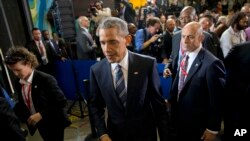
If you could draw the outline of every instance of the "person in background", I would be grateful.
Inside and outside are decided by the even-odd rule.
[[[69,126],[71,123],[67,117],[64,109],[67,103],[66,99],[62,91],[59,87],[55,78],[50,75],[35,69],[38,65],[38,62],[34,54],[30,52],[24,47],[12,47],[7,51],[5,59],[5,63],[8,67],[18,78],[15,85],[15,88],[18,95],[18,101],[15,106],[14,110],[16,114],[21,121],[26,123],[31,135],[33,135],[37,128],[44,141],[64,141],[64,131],[65,127]]]
[[[108,7],[104,8],[103,5],[103,1],[99,0],[97,0],[94,5],[90,10],[91,10],[91,18],[95,23],[96,24],[98,25],[100,21],[104,18],[112,16],[111,15],[111,9]]]
[[[76,42],[77,44],[77,55],[78,59],[83,60],[96,60],[95,51],[96,46],[95,42],[92,37],[90,33],[88,31],[89,23],[89,19],[85,16],[81,16],[78,18],[78,22],[80,27],[78,31],[77,32]]]
[[[210,34],[211,34],[215,49],[215,50],[217,53],[216,52],[216,57],[222,60],[224,59],[222,51],[220,47],[220,40],[216,33],[214,33],[214,32],[210,30],[210,28],[213,24],[213,20],[214,20],[212,16],[213,15],[208,14],[204,14],[203,16],[199,18],[199,22],[201,25],[203,29],[203,31],[205,31],[209,33]]]
[[[53,39],[57,45],[61,50],[61,55],[67,59],[69,59],[70,55],[69,57],[68,51],[69,53],[69,48],[67,46],[67,44],[66,44],[64,39],[59,37],[57,33],[53,32],[52,35]]]
[[[225,30],[221,36],[220,41],[221,47],[223,54],[224,58],[226,57],[229,51],[234,45],[245,42],[246,40],[246,34],[244,30],[245,29],[248,27],[248,15],[247,17],[246,13],[240,12],[236,12],[238,13],[234,14],[230,22],[230,26]]]
[[[159,17],[160,17],[160,10],[157,4],[157,0],[150,0],[152,1],[148,2],[148,4],[152,9],[154,13],[154,16]]]
[[[25,47],[36,56],[37,59],[39,64],[37,68],[37,70],[38,70],[42,71],[46,73],[53,74],[53,63],[51,63],[51,61],[53,57],[53,49],[48,46],[42,39],[42,37],[40,29],[39,29],[35,27],[35,28],[32,29],[32,34],[33,40],[30,41],[26,43]]]
[[[166,24],[166,28],[165,33],[163,39],[163,47],[164,45],[162,52],[164,52],[162,53],[166,55],[163,55],[167,57],[163,60],[164,65],[165,64],[169,62],[169,61],[172,50],[172,40],[173,34],[176,24],[175,20],[171,18],[169,19],[167,19]]]
[[[228,28],[227,21],[227,17],[225,16],[220,16],[217,21],[214,27],[214,33],[220,38],[223,32]]]
[[[241,12],[247,13],[246,14],[248,17],[248,27],[244,30],[246,34],[246,40],[249,41],[250,39],[250,26],[249,28],[250,24],[250,7],[249,3],[247,3],[241,8]]]
[[[133,52],[134,52],[135,44],[135,37],[137,29],[136,25],[133,23],[128,23],[128,27],[129,35],[131,38],[131,43],[127,46],[128,50],[132,51]]]
[[[166,15],[162,14],[160,16],[161,26],[162,24],[162,30],[165,31],[166,29],[166,19],[167,21]]]
[[[155,17],[155,14],[153,10],[150,6],[146,6],[148,7],[141,7],[139,11],[138,23],[137,24],[138,29],[142,29],[146,27],[146,21],[150,18]]]
[[[54,57],[53,56],[53,60],[59,60],[63,61],[66,60],[66,56],[63,56],[62,50],[63,52],[64,50],[65,49],[61,49],[58,45],[56,41],[57,40],[51,39],[50,34],[48,30],[44,30],[42,31],[42,35],[44,42],[48,45],[45,45],[51,48],[52,48],[53,52],[52,53]]]
[[[181,60],[185,52],[183,50],[180,43],[181,43],[181,30],[174,32],[172,39],[172,50],[169,61],[166,65],[164,70],[163,73],[164,76],[167,77],[171,75],[173,79],[172,80],[176,77],[177,71],[179,67],[180,63]],[[182,10],[179,17],[180,23],[180,27],[182,28],[187,24],[193,21],[196,21],[197,19],[196,11],[194,7],[190,6],[185,6]],[[202,43],[202,47],[210,51],[211,53],[216,54],[215,50],[213,49],[215,48],[213,42],[212,36],[208,33],[207,32],[203,32],[204,36],[204,39]]]
[[[89,105],[90,113],[92,115],[97,134],[101,141],[157,141],[157,128],[158,130],[160,141],[168,141],[168,117],[166,104],[164,99],[162,96],[160,88],[160,81],[158,73],[156,60],[152,57],[141,55],[128,51],[126,47],[129,43],[131,39],[127,36],[129,33],[127,27],[127,23],[119,18],[113,17],[109,17],[102,21],[97,30],[97,32],[100,38],[101,47],[106,58],[93,65],[90,70],[90,93],[91,93]],[[105,121],[105,108],[107,108],[107,125]]]
[[[121,1],[120,4],[120,12],[118,16],[122,19],[126,21],[128,23],[135,23],[135,18],[136,14],[135,11],[128,2],[124,1]]]
[[[148,18],[146,22],[146,28],[137,30],[135,38],[135,52],[142,54],[151,56],[156,58],[158,63],[162,62],[163,59],[161,55],[161,51],[162,51],[160,42],[158,42],[158,39],[163,37],[159,34],[158,33],[161,28],[161,23],[159,18],[157,17],[150,17],[152,18]]]
[[[175,135],[173,141],[182,141],[186,140],[193,141],[215,141],[221,127],[222,117],[222,96],[224,92],[225,78],[225,69],[222,61],[217,58],[208,51],[202,47],[202,43],[204,36],[201,25],[197,22],[191,22],[186,24],[182,30],[181,45],[185,53],[182,59],[174,81],[172,87],[169,101],[171,105],[171,122],[173,126],[173,133],[170,135]]]

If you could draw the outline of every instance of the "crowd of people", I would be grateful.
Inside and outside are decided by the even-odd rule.
[[[180,141],[184,140],[197,141],[215,141],[219,139],[223,141],[233,140],[238,141],[246,141],[250,140],[248,132],[243,136],[237,136],[236,131],[242,129],[250,129],[248,109],[249,105],[250,85],[249,65],[250,61],[250,33],[250,3],[234,1],[230,10],[228,1],[208,2],[214,4],[214,8],[202,0],[199,4],[195,1],[188,0],[184,5],[170,1],[166,4],[153,0],[139,10],[135,10],[132,4],[126,1],[121,1],[118,9],[114,13],[109,7],[105,8],[102,1],[96,1],[90,8],[90,14],[78,17],[77,22],[76,49],[77,59],[82,60],[101,60],[92,66],[90,70],[90,98],[88,102],[89,111],[99,139],[103,141],[156,141],[158,137],[162,141]],[[52,39],[48,31],[33,28],[31,32],[34,39],[24,46],[9,49],[5,58],[5,63],[14,73],[18,79],[15,86],[18,93],[18,102],[13,109],[8,110],[11,114],[11,127],[15,128],[16,139],[23,140],[18,122],[18,118],[28,126],[32,135],[37,128],[45,141],[54,140],[63,140],[64,130],[70,123],[63,109],[66,105],[66,99],[54,76],[53,64],[55,60],[64,61],[68,58],[67,47],[63,41],[56,38]],[[165,78],[172,77],[172,82],[169,99],[165,100],[162,95],[160,80],[157,70],[157,63],[166,64],[163,73]],[[175,8],[181,10],[172,12],[168,8]],[[1,109],[7,103],[1,100]]]

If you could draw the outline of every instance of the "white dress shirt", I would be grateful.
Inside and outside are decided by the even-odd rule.
[[[34,69],[31,74],[27,80],[20,79],[20,84],[22,84],[22,95],[24,102],[28,108],[28,104],[26,99],[29,98],[30,102],[29,105],[30,103],[30,109],[29,109],[31,114],[35,114],[36,113],[32,99],[32,93],[31,95],[32,87],[32,82],[34,73]]]
[[[126,53],[125,57],[120,61],[122,62],[116,63],[111,63],[111,68],[113,80],[114,87],[116,87],[115,84],[116,86],[115,81],[115,69],[118,64],[120,65],[123,73],[125,84],[125,88],[127,89],[128,72],[128,64],[129,66],[128,61],[128,52],[126,49]]]
[[[188,55],[189,56],[187,70],[186,69],[187,74],[188,74],[191,67],[194,61],[202,47],[202,45],[199,46],[201,47],[199,47],[195,50],[191,52],[188,52],[187,50],[186,55]],[[181,71],[179,71],[179,78],[181,74]],[[184,81],[186,78],[185,76],[185,78]]]
[[[235,32],[231,26],[229,28],[225,30],[221,36],[220,40],[220,44],[223,54],[224,57],[226,57],[228,53],[234,45],[245,42],[246,40],[246,35],[244,31],[245,30],[241,30],[237,32]]]

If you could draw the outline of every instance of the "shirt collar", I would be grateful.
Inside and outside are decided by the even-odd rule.
[[[33,69],[32,72],[28,79],[27,80],[21,79],[19,81],[20,84],[31,84],[33,79],[34,71]]]
[[[243,30],[241,30],[237,32],[236,33],[230,25],[229,30],[229,32],[234,35],[239,36]]]
[[[200,51],[202,47],[202,45],[199,46],[201,47],[199,47],[193,51],[191,52],[187,52],[187,54],[189,57],[187,69],[187,71],[188,73],[195,59]]]
[[[188,52],[186,53],[189,57],[190,58],[195,58],[198,54],[202,47],[202,46],[201,44],[198,48],[191,52],[186,51]]]
[[[118,64],[123,68],[123,69],[128,70],[128,50],[126,50],[126,52],[124,53],[126,53],[124,57],[119,63],[115,63],[111,63],[111,67],[113,71],[117,65]]]
[[[43,44],[43,41],[41,40],[37,41],[36,39],[35,41],[36,45],[39,46],[39,42],[41,44]]]
[[[84,27],[80,27],[83,29],[84,29],[84,31],[88,32],[88,29]]]

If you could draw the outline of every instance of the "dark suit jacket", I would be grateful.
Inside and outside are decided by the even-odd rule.
[[[95,51],[93,47],[92,48],[93,42],[93,40],[90,34],[85,31],[84,29],[80,28],[79,27],[79,31],[78,29],[76,40],[77,44],[77,55],[78,59],[90,60],[89,59],[95,60]],[[87,35],[88,33],[89,35],[89,36]]]
[[[58,130],[66,127],[69,126],[70,122],[67,117],[66,114],[63,109],[66,105],[66,99],[62,91],[59,87],[55,78],[50,75],[44,73],[36,70],[34,72],[32,83],[31,91],[32,99],[36,112],[38,112],[42,115],[42,119],[37,123],[36,127],[32,126],[28,126],[31,133],[35,132],[36,128],[47,129],[47,131],[51,131],[53,129]],[[24,102],[21,91],[21,85],[18,80],[15,85],[18,93],[18,102],[15,107],[15,112],[18,117],[24,122],[26,122],[30,115],[30,113],[27,107]]]
[[[135,17],[136,15],[134,10],[127,2],[123,2],[127,4],[124,5],[126,6],[125,9],[124,14],[124,18],[127,23],[135,23]]]
[[[170,60],[169,65],[168,63],[166,67],[168,67],[172,72],[172,78],[175,78],[177,72],[178,66],[179,54],[181,38],[181,31],[182,30],[178,31],[173,35],[172,40],[172,52],[170,56]],[[205,38],[202,43],[203,48],[207,49],[209,51],[213,54],[217,54],[215,56],[218,54],[214,51],[215,46],[214,48],[212,37],[209,33],[205,32],[204,31]]]
[[[172,36],[171,35],[167,30],[163,38],[163,42],[162,53],[162,58],[168,58],[169,60],[172,50]]]
[[[23,134],[22,133],[19,121],[14,112],[11,108],[9,104],[5,98],[0,97],[0,128],[1,138],[4,139],[12,141],[25,141],[25,138]]]
[[[220,39],[216,33],[214,32],[209,31],[208,33],[212,36],[212,39],[213,41],[215,54],[214,54],[218,59],[223,60],[224,58],[222,50],[220,46]]]
[[[227,73],[226,85],[225,102],[224,108],[225,114],[224,118],[225,122],[225,134],[227,134],[229,138],[227,139],[230,139],[235,138],[235,140],[239,140],[243,138],[244,137],[239,137],[236,139],[233,135],[236,129],[248,129],[249,132],[250,130],[250,125],[249,121],[250,117],[249,115],[249,111],[250,103],[249,105],[250,93],[250,42],[245,42],[247,43],[239,44],[237,45],[232,48],[226,57],[224,61]],[[248,141],[249,139],[250,138],[248,134]]]
[[[54,39],[53,41],[55,41],[58,46],[60,50],[61,54],[62,57],[69,58],[69,54],[67,53],[70,51],[67,51],[71,49],[67,47],[67,45],[63,39],[59,38],[58,39],[57,43]]]
[[[125,109],[120,102],[117,95],[116,95],[111,72],[111,64],[105,59],[92,66],[90,72],[90,88],[91,92],[90,105],[90,114],[92,114],[96,129],[99,136],[105,134],[109,134],[113,141],[157,141],[156,131],[156,127],[158,127],[160,135],[161,140],[166,140],[167,136],[168,136],[167,131],[168,116],[167,116],[165,103],[160,91],[160,82],[156,66],[156,60],[150,57],[136,54],[131,52],[129,52],[128,56],[129,60],[127,90],[127,106]],[[104,117],[104,108],[107,107],[108,115],[107,126],[106,128]]]
[[[44,65],[42,60],[41,55],[36,44],[34,40],[33,40],[29,42],[24,46],[31,52],[34,53],[35,57],[36,56],[39,63],[39,67],[38,65],[37,70],[38,70],[51,74],[53,74],[53,65],[52,60],[54,60],[55,54],[53,50],[47,43],[43,42],[44,46],[45,47],[48,60],[48,64]]]
[[[46,46],[50,47],[51,48],[53,52],[52,51],[53,55],[52,53],[53,57],[53,60],[58,59],[60,60],[61,58],[61,52],[59,47],[55,40],[52,39],[44,41],[46,42]]]
[[[222,112],[221,98],[224,91],[225,76],[225,72],[224,67],[222,62],[209,52],[202,48],[195,59],[189,71],[183,88],[179,95],[179,99],[177,102],[179,74],[178,76],[177,74],[172,86],[170,102],[171,104],[171,113],[173,122],[175,127],[178,140],[186,140],[199,141],[202,136],[203,132],[207,129],[214,131],[220,131]]]

